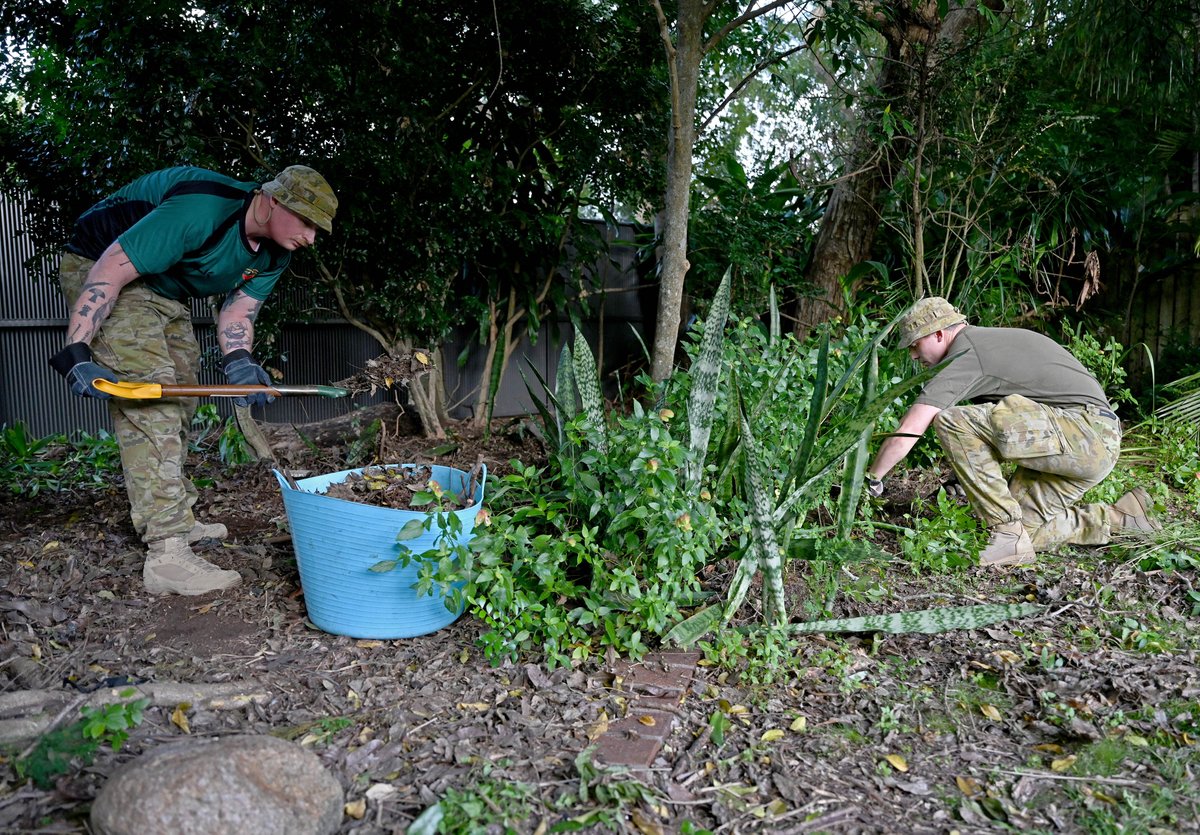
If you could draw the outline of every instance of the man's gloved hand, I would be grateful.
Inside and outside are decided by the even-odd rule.
[[[98,378],[117,383],[117,376],[93,361],[93,355],[89,346],[82,342],[75,342],[68,345],[49,360],[52,367],[68,381],[72,392],[76,396],[108,399],[112,396],[95,388],[91,383]]]
[[[956,501],[966,501],[966,496],[965,491],[958,479],[953,476],[942,484],[942,489],[944,489],[948,497]]]
[[[270,374],[254,360],[250,352],[244,349],[237,349],[224,356],[222,362],[224,372],[229,383],[235,385],[256,385],[269,386],[273,384]],[[273,401],[275,397],[264,392],[236,398],[234,402],[239,406],[264,405]]]
[[[884,493],[884,483],[882,479],[878,479],[868,474],[865,477],[867,492],[870,496],[878,498]]]

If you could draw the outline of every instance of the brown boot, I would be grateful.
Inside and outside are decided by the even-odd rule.
[[[242,580],[238,572],[221,569],[197,556],[182,535],[164,540],[149,543],[143,574],[146,590],[153,594],[176,594],[190,596],[231,588],[239,584]]]
[[[1153,504],[1146,490],[1139,487],[1126,494],[1110,506],[1119,516],[1120,521],[1119,528],[1123,530],[1131,529],[1146,532],[1162,530],[1162,524],[1149,516]]]
[[[1020,520],[993,526],[989,544],[980,552],[980,564],[987,566],[1003,566],[1027,564],[1035,562],[1036,554],[1028,535]]]
[[[211,538],[221,540],[227,539],[228,531],[225,525],[218,523],[201,523],[197,522],[188,534],[187,539],[188,543],[194,543],[206,538]]]

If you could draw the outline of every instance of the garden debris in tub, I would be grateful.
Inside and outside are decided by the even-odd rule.
[[[349,501],[393,509],[428,511],[451,511],[463,509],[474,504],[474,496],[478,481],[480,466],[478,463],[469,473],[467,490],[462,493],[451,491],[448,485],[433,478],[431,468],[427,466],[407,467],[368,467],[359,472],[350,473],[344,481],[330,485],[324,495]]]

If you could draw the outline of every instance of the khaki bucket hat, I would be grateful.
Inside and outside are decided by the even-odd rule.
[[[306,166],[294,165],[286,168],[273,180],[264,184],[262,190],[288,209],[309,220],[326,232],[332,232],[332,221],[337,209],[338,201],[332,189],[324,178],[315,170]]]
[[[900,348],[908,348],[916,341],[935,332],[966,322],[966,317],[945,299],[940,297],[927,297],[917,301],[901,319],[898,328]]]

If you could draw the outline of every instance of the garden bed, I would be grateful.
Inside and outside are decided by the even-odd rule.
[[[1034,568],[917,573],[904,561],[870,555],[875,546],[897,554],[896,532],[882,528],[858,561],[791,563],[785,577],[789,611],[807,620],[828,591],[833,614],[844,616],[986,602],[1042,602],[1047,614],[977,630],[929,636],[815,636],[766,645],[741,659],[731,642],[701,664],[658,761],[636,778],[597,771],[583,752],[629,703],[608,657],[550,671],[531,658],[492,667],[474,644],[484,627],[470,616],[433,635],[402,641],[355,640],[326,634],[308,625],[277,483],[266,465],[226,470],[200,460],[198,474],[213,481],[201,494],[200,518],[227,523],[231,541],[201,546],[204,557],[243,573],[244,585],[228,593],[200,598],[150,598],[141,588],[141,555],[120,484],[5,500],[0,511],[3,560],[1,696],[24,691],[79,696],[126,682],[187,685],[195,689],[233,683],[261,697],[234,709],[164,703],[151,705],[119,753],[101,748],[92,766],[72,768],[42,788],[17,777],[11,754],[0,768],[0,831],[83,832],[90,801],[116,765],[187,734],[276,734],[312,748],[342,783],[349,801],[341,832],[400,832],[439,799],[454,821],[472,820],[477,831],[507,818],[514,832],[546,832],[559,825],[591,831],[858,832],[981,831],[1001,826],[1044,831],[1106,831],[1118,822],[1135,831],[1183,831],[1200,818],[1194,781],[1200,725],[1195,574],[1142,571],[1116,549],[1082,549],[1042,559]],[[514,454],[528,460],[537,453],[520,435],[496,432],[486,444],[460,430],[453,453],[429,457],[429,441],[393,436],[392,461],[429,461],[469,469],[482,457],[494,479]],[[875,516],[902,526],[911,503],[897,484]],[[705,586],[723,593],[733,566],[717,565]],[[938,475],[916,472],[910,491],[927,491]]]

